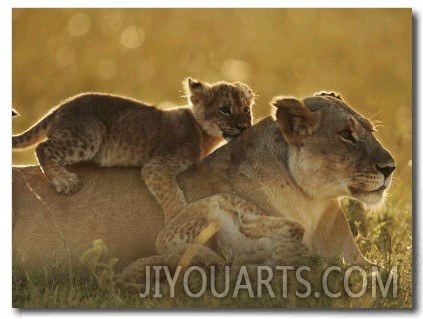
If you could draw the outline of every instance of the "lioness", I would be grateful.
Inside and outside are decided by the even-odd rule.
[[[254,93],[246,84],[238,82],[219,82],[212,84],[205,83],[188,78],[185,85],[188,107],[182,107],[165,110],[125,97],[96,93],[86,93],[67,99],[56,107],[29,130],[12,138],[13,149],[25,148],[41,141],[36,148],[36,154],[43,171],[59,193],[70,194],[79,190],[81,183],[77,174],[67,171],[64,165],[82,162],[92,162],[104,167],[118,166],[125,167],[142,167],[141,174],[147,186],[162,207],[165,213],[171,215],[186,205],[183,194],[176,182],[176,175],[207,155],[225,140],[234,138],[251,125],[251,114],[250,109],[254,103]]]
[[[261,211],[281,221],[287,228],[296,230],[291,238],[286,231],[285,238],[297,248],[304,242],[310,252],[324,256],[341,255],[348,263],[365,264],[366,260],[357,247],[345,216],[337,200],[345,195],[372,205],[382,200],[390,182],[395,165],[391,156],[373,136],[371,124],[338,98],[329,96],[313,96],[301,100],[278,98],[273,103],[276,107],[276,115],[262,120],[231,142],[219,148],[199,163],[178,175],[178,182],[188,201],[187,214],[194,205],[210,204],[216,207],[214,217],[208,209],[194,211],[207,219],[197,221],[201,227],[191,229],[194,235],[209,224],[219,229],[207,243],[208,247],[224,242],[223,234],[229,234],[226,246],[241,254],[246,262],[248,256],[260,259],[253,249],[264,248],[263,260],[274,259],[269,252],[273,241],[269,237],[253,238],[255,225],[265,225],[266,219],[260,215],[252,215]],[[100,169],[93,167],[75,167],[76,171],[87,181],[82,190],[70,197],[59,196],[40,179],[41,173],[37,167],[13,168],[13,260],[40,269],[62,254],[80,256],[91,244],[94,239],[101,238],[108,248],[105,258],[118,257],[122,268],[138,258],[155,255],[155,238],[164,226],[160,208],[131,168],[118,168]],[[252,208],[247,220],[240,220],[237,202]],[[180,233],[166,239],[169,247],[189,232],[181,226]],[[160,236],[166,238],[172,224],[168,223]],[[228,193],[234,204],[229,210],[232,201],[225,201]],[[295,237],[300,234],[304,228],[302,240]],[[209,201],[213,195],[220,201]],[[292,228],[284,220],[292,221]],[[128,280],[132,273],[127,270]],[[209,223],[210,215],[214,220]]]
[[[214,195],[200,199],[190,197],[190,203],[174,218],[165,224],[156,241],[157,252],[161,255],[137,260],[126,268],[123,274],[124,280],[145,282],[142,278],[146,265],[165,265],[173,269],[179,264],[187,266],[191,263],[204,265],[223,264],[229,255],[234,256],[244,264],[291,264],[306,254],[308,248],[312,253],[326,256],[340,253],[347,261],[362,265],[368,263],[357,247],[345,222],[338,200],[345,195],[369,205],[375,205],[383,201],[385,191],[390,184],[395,166],[394,160],[372,135],[374,129],[370,122],[351,108],[338,95],[323,93],[316,96],[299,100],[295,98],[275,98],[272,103],[276,108],[276,119],[267,119],[252,128],[231,145],[213,154],[203,162],[198,172],[210,185],[219,184],[217,188],[208,192]],[[188,191],[199,186],[192,182],[192,175],[184,179]],[[190,255],[190,260],[177,258],[185,254]],[[204,240],[205,232],[209,233]]]

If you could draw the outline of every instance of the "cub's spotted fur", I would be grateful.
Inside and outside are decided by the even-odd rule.
[[[165,110],[161,110],[155,107],[129,98],[99,93],[86,93],[72,97],[64,101],[26,132],[12,137],[13,149],[24,148],[44,140],[36,148],[36,155],[44,173],[59,193],[70,194],[79,190],[81,183],[77,175],[65,169],[65,165],[82,162],[91,162],[103,166],[140,166],[143,179],[151,192],[168,215],[178,211],[185,205],[184,196],[176,181],[176,175],[211,152],[223,141],[235,137],[251,125],[251,116],[250,109],[254,103],[254,93],[246,84],[238,82],[233,83],[223,82],[208,84],[188,78],[185,85],[189,106]]]

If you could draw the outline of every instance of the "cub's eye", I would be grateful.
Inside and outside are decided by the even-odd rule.
[[[340,132],[339,133],[340,137],[344,140],[349,141],[355,143],[356,141],[352,133],[354,133],[349,129],[347,129]]]
[[[222,107],[221,106],[220,110],[222,114],[226,115],[230,115],[231,114],[231,110],[230,107],[226,106]]]
[[[245,114],[249,114],[250,112],[250,108],[249,107],[245,107],[244,110]]]

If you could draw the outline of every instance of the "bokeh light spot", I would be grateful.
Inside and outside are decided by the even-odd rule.
[[[126,48],[131,49],[133,49],[141,46],[144,41],[145,35],[145,34],[144,30],[140,27],[138,26],[132,25],[127,27],[122,31],[120,39],[121,41],[121,45]]]
[[[77,13],[73,15],[72,16],[68,22],[68,31],[71,36],[75,36],[76,37],[81,36],[87,33],[90,29],[91,24],[91,20],[89,15],[85,13]]]

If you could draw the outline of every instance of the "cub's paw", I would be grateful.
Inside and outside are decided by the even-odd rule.
[[[261,237],[284,238],[291,240],[301,241],[304,233],[304,229],[301,224],[289,219],[283,218],[263,216],[251,215],[245,215],[240,221],[240,232],[247,236],[254,237]]]
[[[82,184],[78,176],[74,173],[67,173],[66,175],[58,177],[54,177],[51,181],[55,189],[58,193],[69,195],[75,193],[81,188]]]
[[[270,224],[268,219],[265,219],[258,215],[247,214],[242,216],[239,220],[239,230],[243,235],[251,237],[259,237],[268,236],[270,232],[269,230]]]

